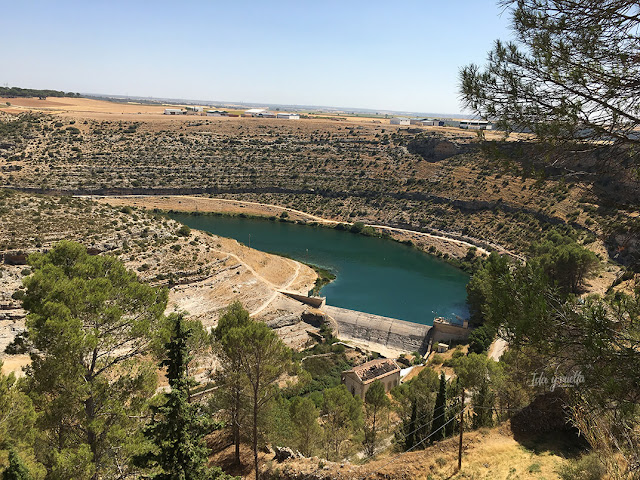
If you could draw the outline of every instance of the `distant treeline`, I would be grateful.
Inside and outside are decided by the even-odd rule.
[[[47,90],[35,89],[27,89],[16,87],[0,87],[0,96],[5,97],[81,97],[80,93],[67,92],[45,89]]]

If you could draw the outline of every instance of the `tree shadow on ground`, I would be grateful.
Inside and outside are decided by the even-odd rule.
[[[532,403],[513,416],[510,423],[514,439],[524,448],[533,452],[538,455],[547,452],[567,458],[574,458],[579,456],[589,449],[589,445],[583,436],[579,435],[579,431],[569,423],[569,419],[565,410],[566,400],[560,391],[546,393],[536,397]]]

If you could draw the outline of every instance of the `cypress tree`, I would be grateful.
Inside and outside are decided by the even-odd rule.
[[[414,433],[416,423],[417,413],[417,403],[414,397],[412,401],[412,407],[411,418],[407,430],[407,435],[405,441],[405,449],[409,449],[413,447],[415,443],[415,431]]]
[[[473,428],[490,427],[493,425],[493,417],[494,395],[489,389],[487,380],[482,382],[478,391],[473,397],[473,403],[474,411],[472,419],[473,424]]]
[[[33,478],[29,472],[27,468],[22,462],[19,456],[15,451],[11,450],[9,454],[9,465],[4,471],[2,475],[2,480],[32,480]]]
[[[452,386],[450,384],[448,397],[454,399],[458,398],[459,394],[459,382],[457,376]],[[447,437],[452,435],[457,431],[458,421],[453,419],[445,428],[445,434]],[[456,413],[452,411],[453,418],[457,418]]]
[[[199,413],[198,405],[189,403],[189,389],[196,383],[186,375],[190,356],[187,342],[191,334],[181,315],[173,315],[169,318],[172,323],[172,332],[170,341],[165,345],[167,356],[159,365],[167,368],[167,375],[171,391],[164,394],[165,401],[162,405],[152,407],[153,417],[151,422],[144,430],[145,437],[153,442],[153,449],[137,458],[137,465],[153,470],[150,478],[156,480],[199,480],[211,478],[212,474],[207,467],[208,451],[203,436],[211,430],[211,424]]]
[[[442,372],[440,378],[439,390],[437,395],[434,409],[432,426],[431,430],[431,434],[433,434],[432,441],[442,439],[446,437],[446,433],[445,428],[442,428],[447,420],[447,416],[445,415],[447,398],[446,393],[446,380],[444,372]],[[439,433],[433,433],[437,431]]]

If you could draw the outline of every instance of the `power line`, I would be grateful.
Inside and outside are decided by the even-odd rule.
[[[372,475],[379,473],[383,469],[392,463],[405,454],[408,453],[423,443],[436,433],[447,426],[450,423],[456,419],[455,414],[453,417],[436,430],[432,432],[426,437],[408,449],[400,453],[394,457],[389,461],[376,470],[367,474],[359,480],[365,480]],[[463,405],[463,407],[460,413],[466,408]]]
[[[430,423],[442,417],[448,413],[454,408],[458,406],[459,402],[457,402],[452,405],[449,406],[449,410],[444,412],[440,415],[432,419]],[[429,424],[423,424],[423,425],[419,427],[415,430],[406,434],[403,434],[405,439],[406,439],[406,437],[414,433],[415,433]],[[414,420],[413,424],[424,418],[428,415],[429,415],[433,412],[427,412],[418,419]]]
[[[528,406],[517,408],[498,407],[476,406],[471,405],[471,410],[482,409],[487,409],[496,411],[513,411],[518,412],[522,411],[528,407]],[[533,411],[543,413],[553,413],[558,411],[549,409],[545,410],[536,409],[532,409]]]

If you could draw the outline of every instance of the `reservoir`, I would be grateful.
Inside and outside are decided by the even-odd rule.
[[[440,316],[454,320],[458,317],[467,317],[466,291],[469,275],[439,259],[406,245],[387,239],[370,237],[322,227],[301,225],[263,219],[217,216],[200,216],[175,213],[172,218],[193,228],[236,239],[244,244],[266,252],[285,254],[297,260],[326,268],[336,275],[336,279],[322,288],[321,295],[327,297],[327,304],[427,325],[432,325],[434,317]]]

